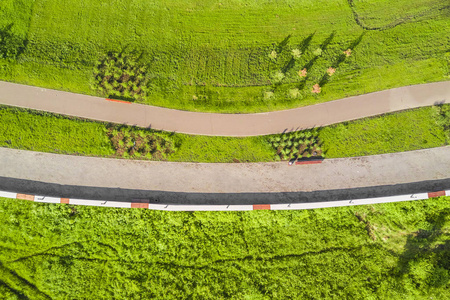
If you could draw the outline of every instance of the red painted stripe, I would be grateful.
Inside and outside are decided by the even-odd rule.
[[[253,210],[270,210],[271,208],[270,204],[261,204],[257,205],[253,205]]]
[[[314,164],[318,164],[322,163],[323,160],[306,160],[304,161],[296,161],[295,164],[298,165],[303,165]]]
[[[131,208],[147,208],[148,210],[149,206],[149,203],[131,203]]]
[[[16,196],[16,199],[26,200],[30,201],[34,201],[35,196],[34,195],[24,194],[19,194],[19,192]]]
[[[131,102],[121,100],[111,99],[106,98],[107,101],[122,103],[131,104]]]
[[[437,192],[429,192],[428,195],[429,198],[433,198],[442,196],[446,196],[446,192],[444,191],[439,191]]]
[[[69,204],[69,198],[60,198],[60,203],[67,204]]]

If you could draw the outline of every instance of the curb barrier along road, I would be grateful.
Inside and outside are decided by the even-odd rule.
[[[315,164],[319,164],[323,162],[323,159],[311,159],[309,160],[300,160],[295,162],[295,165],[304,165]]]
[[[146,200],[137,200],[140,202],[125,202],[79,199],[59,198],[7,192],[8,191],[0,191],[0,197],[46,203],[58,203],[76,205],[124,208],[142,208],[154,210],[169,211],[239,211],[262,210],[298,210],[323,208],[361,205],[421,200],[443,196],[450,196],[450,190],[441,191],[412,194],[373,198],[319,202],[283,204],[265,204],[243,205],[196,205],[152,204],[144,202]]]

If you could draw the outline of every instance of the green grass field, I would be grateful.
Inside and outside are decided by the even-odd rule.
[[[3,0],[0,5],[0,36],[4,34],[11,49],[0,44],[0,79],[40,86],[111,97],[110,88],[103,91],[96,88],[96,65],[110,52],[136,58],[139,65],[147,67],[144,76],[148,82],[137,102],[188,110],[230,112],[251,112],[275,110],[307,105],[374,91],[418,83],[449,80],[449,55],[450,27],[448,20],[450,8],[447,0],[401,0],[393,2],[385,0],[278,1],[227,0],[218,2],[213,0],[191,1],[158,0],[113,1],[39,0]],[[109,84],[114,85],[112,68],[101,72],[103,78],[111,76]],[[310,93],[314,84],[321,84],[321,94]],[[307,68],[307,77],[299,77],[298,71]],[[303,53],[295,58],[292,53],[296,48]],[[326,75],[329,67],[336,69],[332,76]],[[352,52],[348,58],[342,53],[348,49]],[[130,80],[130,90],[135,79]]]
[[[119,209],[47,204],[0,198],[0,294],[2,299],[267,299],[448,299],[450,295],[450,197],[442,197],[421,201],[300,211],[202,212],[166,212],[135,209]]]
[[[359,156],[406,151],[442,146],[448,144],[450,139],[450,104],[438,107],[427,107],[353,121],[325,127],[318,130],[318,136],[322,143],[322,148],[327,158]],[[116,151],[107,135],[112,125],[46,113],[4,106],[0,106],[0,146],[12,148],[54,153],[111,157],[117,157]],[[276,151],[269,142],[270,136],[240,138],[224,137],[196,136],[177,134],[126,127],[128,131],[138,134],[156,134],[172,141],[175,152],[164,157],[167,161],[203,162],[246,162],[273,161],[276,157]],[[155,157],[133,156],[126,153],[118,157],[130,158],[155,159]]]

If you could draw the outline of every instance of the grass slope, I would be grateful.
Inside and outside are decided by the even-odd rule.
[[[328,158],[370,155],[421,149],[440,146],[448,144],[450,128],[450,113],[445,114],[450,108],[449,104],[439,107],[428,107],[406,111],[329,126],[319,129],[318,136],[323,143],[322,148]],[[28,150],[66,154],[75,154],[113,157],[116,153],[107,135],[109,125],[103,123],[77,119],[46,113],[3,106],[0,106],[0,146]],[[274,161],[276,152],[268,141],[269,136],[241,138],[200,136],[159,132],[158,135],[171,139],[177,148],[174,153],[167,156],[167,160],[174,161],[203,162],[245,162]],[[156,131],[129,128],[137,133],[151,133]]]
[[[232,112],[246,112],[265,111],[300,106],[400,86],[435,81],[448,80],[450,75],[448,45],[450,38],[448,19],[450,9],[446,0],[400,0],[395,2],[383,0],[278,1],[227,0],[218,2],[213,0],[191,1],[158,0],[154,1],[139,0],[131,1],[21,0],[15,1],[7,0],[0,3],[0,33],[9,32],[25,40],[25,46],[15,59],[0,59],[0,79],[90,94],[102,94],[92,86],[96,80],[95,65],[109,52],[122,52],[129,56],[139,57],[139,62],[147,67],[146,77],[149,81],[144,98],[137,101],[150,104],[189,110]],[[317,95],[311,93],[312,86],[319,83],[323,90]],[[299,59],[293,59],[292,52],[296,48],[303,52]],[[297,72],[303,68],[307,68],[307,78],[301,78]],[[329,77],[325,71],[330,67],[336,68],[335,74]],[[277,83],[276,76],[280,71],[285,78]],[[347,58],[342,52],[351,48],[352,54]],[[278,54],[274,60],[268,56],[273,50]]]
[[[119,209],[47,204],[0,198],[0,293],[6,299],[99,299],[103,298],[116,299],[311,299],[426,299],[448,299],[450,295],[450,213],[450,197],[443,197],[428,200],[387,204],[297,211],[205,212],[166,212],[135,209]]]

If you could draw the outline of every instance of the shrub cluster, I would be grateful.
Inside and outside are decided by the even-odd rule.
[[[138,59],[132,56],[119,53],[110,53],[98,62],[94,71],[95,73],[95,88],[102,94],[109,97],[127,100],[141,100],[145,94],[148,80],[146,74],[147,68],[138,62]]]
[[[304,132],[299,132],[285,133],[281,135],[272,136],[269,138],[269,142],[276,151],[276,160],[288,160],[292,159],[318,157],[323,157],[323,152],[321,147],[321,142],[318,136],[318,132],[314,131],[306,131]]]
[[[447,134],[447,137],[450,141],[450,105],[439,105],[435,108],[437,111],[437,124],[443,128]]]
[[[138,131],[130,128],[116,128],[118,127],[108,129],[108,135],[116,152],[116,156],[121,157],[146,158],[156,160],[165,160],[167,156],[175,152],[176,148],[174,142],[166,136],[151,132],[142,130]]]

